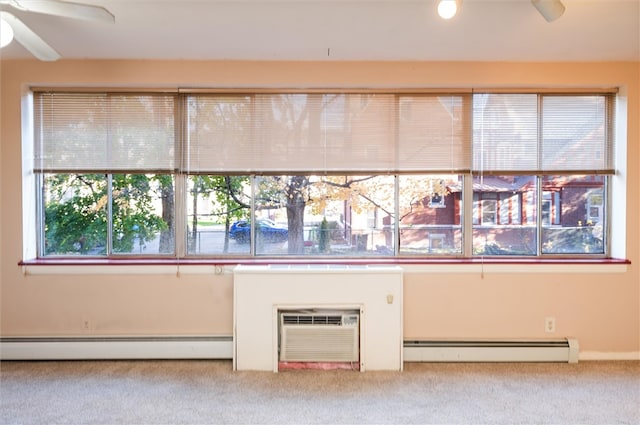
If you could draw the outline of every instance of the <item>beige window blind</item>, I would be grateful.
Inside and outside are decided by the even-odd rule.
[[[471,161],[471,94],[434,94],[432,95],[418,95],[400,96],[399,101],[399,135],[398,139],[399,159],[399,170],[404,172],[457,173],[464,173],[470,171]]]
[[[473,169],[474,173],[502,174],[613,174],[613,104],[615,98],[613,94],[548,94],[479,93],[473,95]]]
[[[611,93],[582,94],[578,93],[401,93],[368,92],[326,93],[315,92],[269,93],[93,93],[69,92],[37,92],[34,97],[35,137],[35,169],[47,172],[169,172],[238,174],[261,173],[462,173],[513,174],[562,174],[613,173],[613,115],[615,95]]]
[[[470,95],[424,94],[416,95],[377,93],[262,93],[246,95],[218,94],[191,94],[187,98],[188,129],[185,142],[185,170],[189,173],[278,173],[302,172],[306,173],[357,172],[365,173],[458,171],[470,168],[470,119],[464,117],[470,109]]]
[[[175,129],[175,95],[115,93],[41,92],[34,95],[34,115],[36,124],[34,169],[46,172],[171,172],[177,169],[177,141]]]

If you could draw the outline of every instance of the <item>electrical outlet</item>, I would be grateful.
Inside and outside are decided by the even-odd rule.
[[[548,333],[555,333],[556,329],[556,322],[554,317],[546,317],[545,320],[545,332]]]

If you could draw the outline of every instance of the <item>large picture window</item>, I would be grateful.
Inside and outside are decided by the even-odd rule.
[[[207,258],[284,257],[418,257],[608,255],[608,175],[613,174],[613,93],[430,93],[358,92],[101,93],[52,91],[34,93],[35,136],[33,166],[37,184],[38,256]]]

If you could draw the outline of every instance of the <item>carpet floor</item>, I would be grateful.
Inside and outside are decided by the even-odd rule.
[[[406,363],[404,372],[291,370],[278,373],[264,372],[233,372],[231,361],[49,361],[43,362],[0,362],[0,422],[4,424],[454,424],[640,424],[640,362],[582,362],[575,364],[520,363]]]

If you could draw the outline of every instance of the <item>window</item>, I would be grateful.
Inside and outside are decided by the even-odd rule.
[[[542,225],[547,225],[556,224],[558,221],[554,213],[556,210],[557,203],[555,202],[554,193],[548,191],[544,191],[541,206]]]
[[[535,176],[525,176],[491,175],[474,178],[474,209],[477,215],[474,219],[473,228],[473,252],[477,255],[535,255],[537,232],[535,209],[536,203]]]
[[[445,199],[443,195],[439,194],[433,194],[430,199],[429,202],[429,207],[432,208],[444,208],[445,206]]]
[[[44,255],[124,255],[128,254],[171,255],[175,253],[174,204],[174,190],[173,175],[121,174],[74,174],[60,173],[44,175],[42,183],[44,204],[42,246]]]
[[[447,208],[445,203],[447,191],[446,185],[444,180],[436,180],[430,179],[428,183],[429,183],[429,189],[432,194],[429,200],[429,208]]]
[[[462,255],[463,244],[462,239],[462,175],[403,175],[399,177],[400,219],[399,223],[400,235],[400,254],[405,255],[420,255],[429,254],[452,255]],[[442,199],[441,206],[433,208],[432,201],[435,195]]]
[[[277,254],[346,255],[394,255],[395,229],[383,227],[381,217],[395,217],[393,198],[388,197],[394,193],[395,181],[394,176],[341,176],[288,175],[256,177],[256,221],[267,215],[274,220],[281,223],[288,232],[288,239],[284,247],[278,247],[270,241],[264,231],[256,228],[256,254]]]
[[[497,200],[491,199],[483,199],[481,204],[482,214],[482,225],[494,225],[498,224],[496,211],[497,209]]]
[[[609,174],[613,173],[612,96],[597,94],[485,93],[474,95],[473,112],[473,169],[474,177],[473,200],[473,254],[481,255],[605,254],[606,220],[606,208],[601,208],[605,201]]]
[[[249,176],[227,175],[196,175],[187,177],[186,208],[187,255],[199,256],[244,255],[250,254],[250,223],[246,218],[250,216],[252,202],[251,187],[251,180]],[[234,239],[230,239],[231,227],[236,222],[235,228]]]
[[[61,91],[34,93],[35,140],[33,165],[38,184],[38,256],[86,256],[119,258],[141,256],[166,257],[247,257],[260,256],[375,257],[486,256],[607,255],[608,177],[613,171],[613,95],[608,93],[415,93],[321,92],[199,93],[86,93]]]
[[[592,176],[546,176],[543,180],[543,186],[549,188],[557,188],[553,191],[557,193],[558,203],[557,207],[559,219],[551,223],[543,223],[542,230],[542,252],[549,254],[604,254],[604,240],[606,224],[602,215],[604,204],[606,181],[604,176],[590,175]]]
[[[106,256],[137,255],[175,255],[175,197],[176,139],[174,129],[174,100],[172,96],[150,94],[138,95],[98,93],[39,93],[35,100],[36,138],[34,170],[39,176],[39,191],[41,210],[39,215],[40,253],[44,256],[61,255]]]

